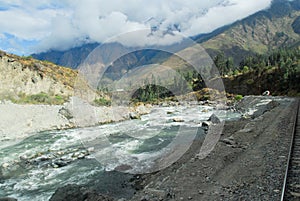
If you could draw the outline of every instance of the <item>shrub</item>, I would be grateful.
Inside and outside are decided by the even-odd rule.
[[[252,85],[255,81],[253,79],[249,79],[245,82],[249,85]]]
[[[236,95],[235,98],[236,101],[240,101],[243,97],[242,95]]]
[[[242,72],[244,73],[248,73],[249,71],[249,67],[248,66],[244,66]]]
[[[95,99],[94,102],[95,105],[98,106],[110,106],[111,104],[111,100],[110,100],[103,98],[98,98],[100,99]]]
[[[46,103],[50,102],[50,98],[48,94],[42,92],[38,94],[31,95],[28,97],[28,101],[38,103]]]
[[[21,58],[25,60],[30,60],[34,58],[30,55],[31,56],[22,56]]]
[[[237,69],[235,71],[234,69],[233,75],[236,76],[240,73]]]
[[[55,104],[62,104],[67,100],[65,98],[59,95],[57,95],[53,98],[55,99]]]

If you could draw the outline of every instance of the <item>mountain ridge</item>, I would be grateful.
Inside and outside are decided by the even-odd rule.
[[[296,32],[300,32],[300,19],[300,0],[289,1],[289,2],[282,0],[274,0],[270,8],[262,11],[260,11],[234,23],[221,27],[210,33],[197,35],[191,38],[203,46],[211,57],[214,58],[219,52],[224,52],[225,56],[233,57],[236,65],[238,65],[242,57],[249,55],[259,54],[263,54],[270,50],[286,46],[291,46],[295,43],[300,40],[300,35]],[[59,65],[70,67],[76,69],[94,49],[101,44],[99,43],[92,43],[77,47],[76,47],[66,51],[58,51],[52,50],[46,53],[34,54],[32,56],[37,59],[50,61]],[[144,57],[149,59],[143,61],[147,63],[152,60],[154,62],[161,62],[145,52]],[[133,57],[135,63],[143,66],[143,62],[137,62],[141,57]],[[133,63],[127,60],[124,64],[126,67],[126,63]]]
[[[213,58],[215,56],[220,52],[224,52],[226,56],[231,56],[236,60],[236,64],[240,63],[240,58],[246,55],[263,54],[274,49],[282,47],[291,46],[300,40],[300,35],[294,32],[292,25],[300,15],[300,1],[296,0],[292,2],[278,0],[273,2],[272,5],[269,9],[258,12],[244,19],[234,23],[224,32],[202,43],[203,46]]]

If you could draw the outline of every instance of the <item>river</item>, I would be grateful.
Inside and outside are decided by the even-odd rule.
[[[121,172],[137,173],[141,173],[154,171],[156,161],[164,157],[166,152],[170,152],[172,148],[171,144],[175,141],[181,140],[179,143],[184,143],[181,138],[175,138],[181,133],[194,137],[198,135],[203,136],[206,134],[201,126],[201,122],[206,121],[213,113],[223,120],[238,119],[240,114],[229,111],[217,110],[213,107],[197,105],[187,106],[182,106],[154,107],[150,114],[144,115],[140,119],[102,125],[94,127],[65,130],[50,131],[37,133],[23,140],[8,146],[0,146],[1,171],[0,174],[0,197],[8,196],[16,198],[21,201],[39,201],[48,200],[56,189],[67,184],[96,185],[104,193],[110,193],[115,192],[117,197],[128,197],[133,191],[129,188],[125,188],[121,186],[123,181],[129,179],[130,175]]]

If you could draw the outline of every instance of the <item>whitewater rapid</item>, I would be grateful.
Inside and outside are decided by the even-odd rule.
[[[55,131],[51,131],[38,133],[12,145],[0,148],[0,156],[2,168],[0,173],[0,197],[8,196],[16,198],[21,201],[36,200],[48,200],[56,189],[69,183],[84,184],[91,182],[107,171],[117,170],[122,172],[137,173],[149,171],[155,164],[157,160],[162,158],[166,152],[170,151],[172,144],[179,132],[187,132],[187,136],[191,133],[195,135],[205,135],[204,131],[201,127],[201,123],[209,118],[214,113],[222,120],[236,119],[240,117],[239,113],[223,110],[217,110],[213,107],[209,106],[193,105],[194,106],[153,107],[151,114],[141,116],[141,119],[129,120],[121,122],[102,125],[94,127]]]

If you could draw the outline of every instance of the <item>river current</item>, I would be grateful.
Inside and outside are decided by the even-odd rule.
[[[240,114],[231,111],[219,110],[209,106],[194,105],[192,106],[160,107],[154,107],[150,114],[144,115],[140,119],[102,125],[94,127],[52,131],[36,133],[31,136],[16,143],[6,146],[0,145],[0,161],[1,165],[0,180],[0,197],[8,196],[16,198],[21,201],[39,201],[48,200],[57,188],[67,184],[92,185],[96,183],[103,193],[108,192],[115,192],[117,197],[125,197],[132,192],[127,189],[120,190],[122,179],[126,180],[126,174],[119,174],[116,172],[142,173],[150,170],[155,164],[158,159],[164,157],[164,153],[170,149],[172,142],[180,139],[176,137],[179,132],[189,131],[201,136],[206,135],[200,124],[209,118],[212,114],[216,114],[221,120],[228,120],[240,118]]]

